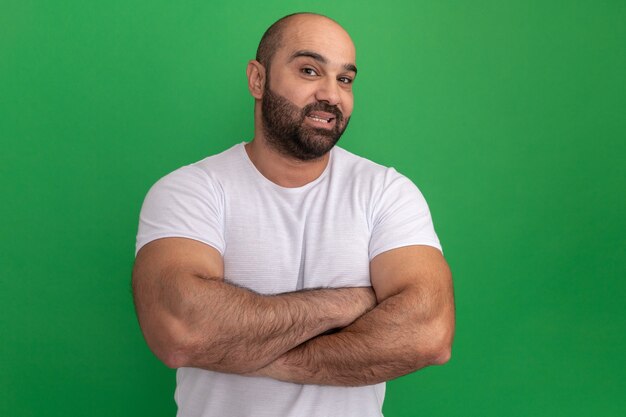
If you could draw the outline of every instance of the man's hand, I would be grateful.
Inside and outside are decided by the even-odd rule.
[[[157,357],[170,367],[196,367],[223,372],[244,374],[255,371],[269,364],[283,354],[306,341],[327,331],[347,326],[376,306],[375,294],[370,287],[308,290],[276,295],[263,295],[225,282],[223,275],[223,261],[218,251],[205,244],[185,238],[166,238],[150,242],[138,252],[133,273],[133,293],[139,322],[147,342]]]
[[[266,367],[252,374],[295,383],[350,386],[369,385],[389,380],[409,373],[426,366],[445,363],[449,359],[454,331],[454,311],[453,290],[450,271],[442,255],[437,249],[426,246],[410,246],[389,251],[379,255],[371,261],[371,279],[380,304],[375,308],[338,333],[318,337],[308,341],[288,352]]]

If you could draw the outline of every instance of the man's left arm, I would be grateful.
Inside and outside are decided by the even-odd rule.
[[[450,358],[455,319],[452,278],[447,263],[439,250],[429,246],[415,245],[390,250],[377,255],[370,263],[371,282],[379,303],[374,309],[362,316],[349,326],[334,334],[318,336],[289,351],[255,374],[293,383],[346,386],[358,386],[374,384],[393,379],[430,365],[443,364]]]

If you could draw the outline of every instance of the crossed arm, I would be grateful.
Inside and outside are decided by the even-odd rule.
[[[373,384],[393,379],[429,365],[442,364],[449,360],[454,328],[454,308],[452,284],[449,270],[439,251],[435,248],[423,246],[411,246],[393,250],[377,256],[371,263],[371,279],[380,303],[372,310],[338,333],[320,336],[298,346],[280,357],[268,366],[260,370],[255,374],[295,383],[329,385],[356,386]]]
[[[370,384],[392,379],[428,365],[443,363],[448,360],[454,329],[454,308],[450,272],[440,252],[433,248],[422,246],[412,246],[388,251],[376,257],[370,266],[373,291],[367,288],[320,289],[266,296],[230,284],[223,279],[223,265],[219,253],[207,245],[191,240],[179,238],[167,238],[148,243],[138,254],[133,274],[133,289],[137,313],[146,341],[156,355],[170,367],[196,367],[223,372],[262,376],[297,383],[353,386]],[[324,333],[337,328],[342,330],[331,334]]]

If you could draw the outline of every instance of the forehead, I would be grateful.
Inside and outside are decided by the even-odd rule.
[[[328,61],[330,65],[336,65],[355,64],[356,56],[354,44],[346,31],[333,21],[319,16],[297,16],[291,21],[285,30],[282,37],[282,47],[276,51],[276,57],[284,61],[288,59],[294,53],[301,50],[305,50],[315,52],[325,57]]]

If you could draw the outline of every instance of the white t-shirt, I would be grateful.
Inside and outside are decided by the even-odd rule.
[[[148,193],[141,211],[136,251],[149,242],[163,237],[186,237],[206,243],[219,251],[224,258],[224,275],[228,280],[262,294],[274,294],[308,288],[370,286],[369,263],[376,255],[391,249],[411,245],[428,245],[441,249],[426,202],[414,184],[391,168],[381,166],[338,147],[332,149],[327,167],[317,179],[301,187],[285,189],[266,178],[255,168],[241,143],[225,151],[174,171],[157,182]],[[385,392],[385,383],[360,387],[340,387],[293,384],[260,377],[247,377],[192,368],[180,368],[177,372],[176,399],[179,417],[215,416],[220,417],[322,417],[339,416],[380,417]]]

